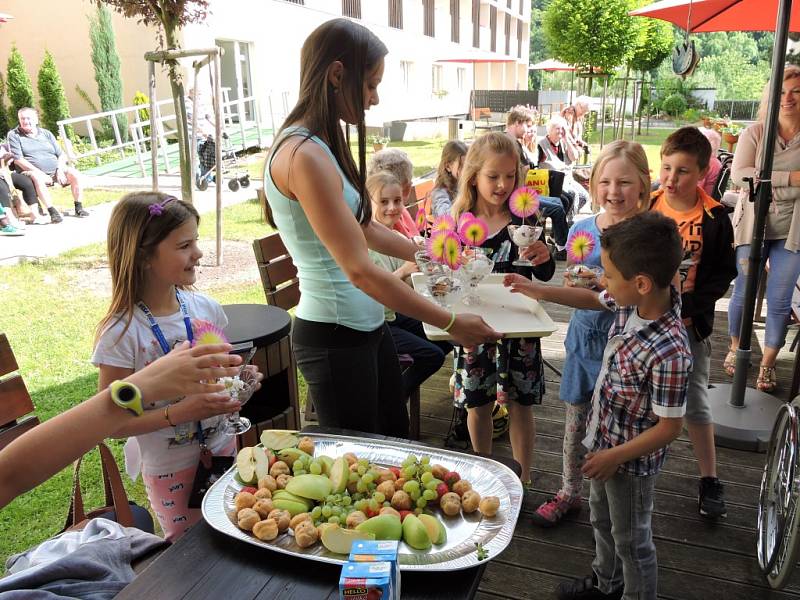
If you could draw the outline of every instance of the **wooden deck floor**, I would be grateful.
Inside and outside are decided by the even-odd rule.
[[[709,600],[787,599],[800,597],[800,569],[796,571],[787,588],[780,592],[771,591],[760,575],[755,554],[756,509],[764,455],[718,447],[718,472],[725,485],[729,517],[715,524],[702,519],[697,512],[697,467],[688,438],[684,435],[673,443],[665,466],[658,480],[653,525],[659,564],[659,598]],[[561,475],[561,451],[564,416],[563,404],[558,400],[558,377],[547,369],[547,393],[543,404],[535,409],[537,435],[534,461],[533,490],[527,493],[512,543],[503,553],[490,562],[480,587],[478,598],[544,599],[554,597],[553,589],[562,578],[589,574],[594,548],[587,503],[582,512],[556,528],[545,530],[532,525],[530,514],[559,488]],[[422,442],[441,447],[449,428],[452,408],[448,387],[451,365],[448,360],[445,367],[425,384],[422,390]],[[727,299],[721,299],[717,306],[716,326],[713,338],[712,381],[729,381],[721,367],[727,344]],[[564,354],[563,340],[569,315],[568,310],[548,303],[545,309],[560,326],[556,333],[543,341],[543,355],[559,369],[562,365]],[[786,347],[779,356],[778,375],[784,397],[789,386],[792,357]],[[508,439],[505,435],[493,448],[497,454],[512,456]],[[763,324],[756,324],[756,335],[763,343]],[[760,347],[754,337],[754,350],[757,355]],[[588,497],[588,484],[584,489],[584,496]],[[789,341],[795,333],[790,329]],[[753,358],[756,365],[760,355]]]

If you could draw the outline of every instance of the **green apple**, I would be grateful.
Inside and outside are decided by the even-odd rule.
[[[416,515],[408,514],[402,522],[403,539],[410,547],[420,550],[429,550],[432,544],[431,539],[425,526]]]
[[[297,502],[284,497],[279,498],[273,498],[272,501],[274,508],[288,511],[291,515],[293,517],[299,514],[308,512],[309,508],[305,503]]]
[[[284,462],[291,468],[296,460],[301,457],[306,458],[310,462],[312,457],[305,452],[296,448],[285,448],[276,452],[278,459]]]
[[[332,493],[337,494],[343,493],[347,486],[349,479],[349,465],[346,459],[342,457],[338,457],[332,464],[329,477],[333,489]]]
[[[351,529],[342,529],[338,524],[333,524],[323,529],[321,537],[322,544],[330,551],[338,554],[349,555],[353,542],[357,540],[374,540],[376,536],[372,533],[359,531]]]
[[[334,462],[334,459],[326,455],[322,455],[316,458],[321,463],[322,469],[322,474],[329,476]]]
[[[272,495],[272,499],[285,499],[295,503],[304,504],[307,508],[309,511],[313,506],[314,502],[311,500],[304,497],[299,496],[288,491],[289,490],[276,490]]]
[[[329,478],[322,475],[306,474],[293,477],[286,485],[286,490],[291,493],[301,497],[319,501],[322,500],[331,493],[332,488],[332,484]]]
[[[445,528],[439,519],[432,515],[426,514],[421,514],[418,518],[424,525],[433,544],[440,545],[446,542],[447,537]]]
[[[262,443],[264,447],[273,450],[280,450],[291,447],[296,447],[299,442],[299,438],[293,432],[282,430],[264,430],[260,437]]]
[[[246,447],[238,452],[236,462],[238,476],[245,484],[252,485],[257,484],[259,478],[268,474],[269,468],[269,461],[263,448],[257,447]]]
[[[359,524],[355,529],[358,531],[370,532],[374,534],[376,540],[398,540],[402,539],[402,525],[399,517],[391,514],[383,514],[371,518]]]

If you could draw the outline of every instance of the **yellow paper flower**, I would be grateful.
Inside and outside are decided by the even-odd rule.
[[[448,214],[444,214],[437,217],[436,218],[433,223],[432,230],[433,232],[440,231],[451,231],[455,230],[456,226],[455,220]]]

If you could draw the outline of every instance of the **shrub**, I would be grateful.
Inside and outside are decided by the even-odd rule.
[[[134,106],[142,106],[140,105],[149,106],[150,100],[148,96],[142,92],[137,90],[132,101]],[[136,111],[141,122],[149,121],[150,117],[149,108],[141,108]],[[142,135],[145,137],[149,137],[150,133],[149,125],[142,128]]]
[[[688,123],[695,123],[701,120],[701,112],[694,108],[688,108],[682,115],[682,119]]]
[[[0,139],[4,139],[9,131],[7,120],[7,111],[5,103],[5,80],[1,72],[0,75]]]
[[[23,57],[14,44],[10,52],[7,67],[7,73],[6,88],[10,105],[10,109],[7,115],[7,121],[9,129],[16,127],[17,123],[17,113],[22,107],[34,107],[34,97],[32,83],[28,75]]]
[[[672,94],[664,99],[661,106],[662,110],[672,117],[676,117],[687,111],[687,103],[685,99],[682,95],[675,93],[677,94]]]
[[[39,71],[37,84],[41,111],[41,122],[43,127],[58,135],[58,127],[57,122],[70,117],[70,113],[61,79],[50,51],[45,51],[45,56]],[[66,135],[71,139],[75,137],[71,126],[66,126]]]

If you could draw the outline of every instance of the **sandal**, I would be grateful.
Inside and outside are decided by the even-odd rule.
[[[732,350],[729,350],[725,357],[723,364],[723,368],[729,377],[733,377],[735,372],[736,353]]]
[[[759,368],[759,372],[756,383],[758,390],[768,393],[774,392],[777,386],[774,366],[767,366],[761,365]]]

